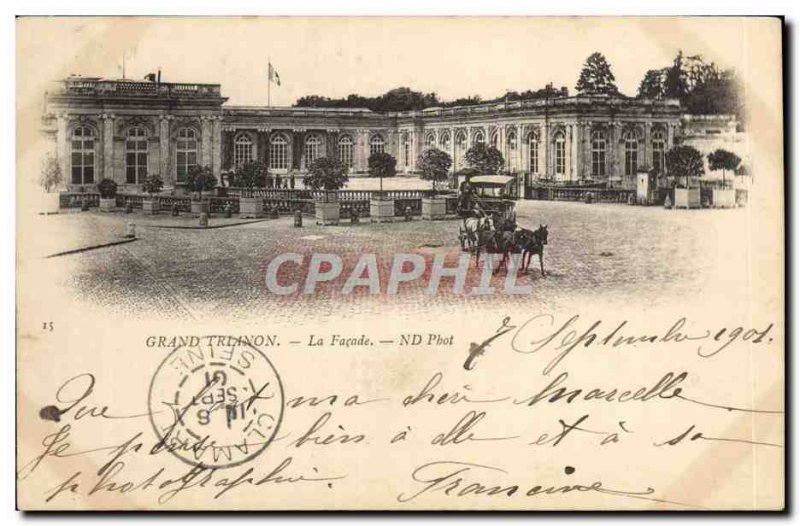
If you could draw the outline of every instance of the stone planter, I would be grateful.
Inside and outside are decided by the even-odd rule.
[[[160,209],[160,201],[156,198],[149,199],[144,199],[142,203],[143,205],[143,210],[145,214],[149,214],[154,215],[158,213]]]
[[[100,211],[105,212],[109,212],[113,211],[116,206],[116,198],[100,198],[99,203],[99,207]]]
[[[714,208],[734,208],[736,205],[736,193],[735,189],[730,188],[714,188],[712,191],[712,202]]]
[[[432,220],[443,219],[446,215],[446,199],[443,197],[422,197],[422,218],[425,220]]]
[[[43,194],[42,205],[41,209],[43,214],[55,214],[59,212],[60,206],[60,193],[58,192],[47,193]]]
[[[687,208],[685,209],[698,208],[701,206],[700,188],[675,188],[674,193],[675,197],[674,202],[674,208]]]
[[[264,216],[264,203],[262,198],[254,197],[241,197],[239,203],[240,211],[239,218],[259,218]]]
[[[326,225],[338,225],[340,217],[340,210],[338,201],[334,202],[315,202],[315,215],[317,224]]]
[[[383,200],[377,199],[370,199],[370,217],[372,222],[390,222],[394,220],[395,206],[395,201],[392,199]]]
[[[191,213],[198,215],[204,213],[208,213],[208,203],[204,201],[197,201],[191,200]]]

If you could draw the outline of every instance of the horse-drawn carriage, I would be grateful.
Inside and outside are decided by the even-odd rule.
[[[497,175],[474,176],[460,187],[458,212],[462,219],[462,223],[459,228],[459,238],[462,249],[474,252],[477,260],[482,250],[502,254],[501,266],[505,266],[508,257],[513,253],[521,254],[521,267],[526,273],[532,254],[538,254],[542,274],[544,276],[543,251],[548,239],[547,225],[541,225],[537,230],[530,230],[518,227],[516,222],[515,201],[512,197],[516,194],[516,177]]]

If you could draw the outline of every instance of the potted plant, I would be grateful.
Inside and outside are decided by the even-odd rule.
[[[100,210],[106,212],[113,211],[116,205],[116,197],[118,186],[116,182],[105,177],[98,185],[98,190],[100,195],[99,206]]]
[[[60,192],[55,191],[63,180],[63,175],[59,164],[55,156],[49,155],[44,160],[41,169],[39,182],[44,190],[42,208],[42,212],[46,214],[58,213],[60,206]]]
[[[262,198],[253,196],[253,192],[255,188],[265,188],[269,168],[261,161],[251,161],[243,164],[239,167],[235,176],[235,180],[237,184],[245,189],[242,193],[239,201],[240,205],[239,209],[241,218],[258,218],[263,216],[264,210],[264,202]]]
[[[319,157],[309,167],[305,183],[306,187],[312,190],[324,190],[323,194],[315,203],[315,214],[318,225],[338,224],[340,217],[340,212],[337,191],[343,187],[348,181],[347,168],[342,162],[335,158]]]
[[[432,191],[430,195],[422,198],[422,215],[423,219],[431,220],[444,218],[446,214],[446,199],[437,194],[437,182],[443,182],[447,181],[449,170],[452,164],[452,160],[449,154],[436,148],[426,150],[420,156],[417,163],[421,170],[421,179],[432,182]]]
[[[372,222],[392,221],[394,216],[394,200],[387,198],[383,191],[383,177],[392,177],[396,175],[396,159],[386,152],[371,154],[368,159],[368,172],[370,176],[379,178],[379,192],[373,192],[370,197],[370,214]]]
[[[676,208],[700,208],[700,187],[691,187],[691,178],[701,177],[704,173],[702,156],[699,151],[689,145],[681,145],[673,148],[667,152],[665,160],[668,173],[675,178],[673,205]]]
[[[144,181],[142,185],[143,190],[150,196],[149,199],[143,199],[143,211],[147,214],[158,214],[160,207],[159,199],[155,196],[163,189],[163,181],[158,174],[154,174],[148,176]]]
[[[712,203],[715,208],[732,208],[736,206],[736,190],[732,187],[728,188],[725,177],[726,171],[729,170],[735,172],[741,164],[742,160],[735,154],[729,151],[722,149],[718,149],[708,155],[709,168],[713,171],[722,170],[722,187],[714,187],[712,190]]]
[[[212,191],[217,185],[217,180],[208,166],[203,166],[195,165],[190,168],[187,174],[186,181],[186,187],[187,191],[196,193],[196,200],[194,197],[191,202],[191,212],[194,214],[208,213],[208,203],[202,200],[202,191]]]

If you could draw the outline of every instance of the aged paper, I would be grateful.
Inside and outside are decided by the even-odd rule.
[[[780,18],[24,18],[17,19],[17,503],[24,510],[779,510],[784,505],[784,186]]]

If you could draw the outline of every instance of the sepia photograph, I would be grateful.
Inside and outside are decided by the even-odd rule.
[[[16,21],[17,507],[22,510],[654,510],[680,511],[783,510],[785,505],[783,19],[775,17],[20,17]]]

